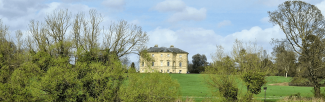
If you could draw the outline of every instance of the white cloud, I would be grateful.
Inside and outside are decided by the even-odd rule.
[[[178,38],[175,32],[169,29],[162,29],[158,27],[159,28],[157,28],[153,31],[148,32],[150,38],[150,42],[149,44],[167,45],[171,45],[176,42],[177,38]]]
[[[44,0],[35,0],[31,1],[25,0],[1,0],[0,3],[0,15],[1,15],[10,19],[16,19],[18,16],[18,18],[22,16],[27,15],[30,13],[34,12],[40,9],[46,8],[46,5],[39,3],[43,1]]]
[[[164,46],[165,47],[169,47],[170,45],[174,45],[174,46],[183,50],[189,52],[189,61],[191,61],[191,57],[195,54],[199,53],[200,54],[204,54],[208,57],[208,61],[212,61],[210,54],[214,53],[216,49],[216,45],[221,45],[225,48],[225,52],[229,54],[229,53],[232,49],[233,44],[235,40],[236,39],[240,40],[244,42],[256,42],[258,46],[261,46],[270,54],[272,50],[272,46],[270,44],[271,38],[277,38],[281,39],[286,37],[285,36],[278,26],[275,26],[271,28],[263,29],[257,26],[256,26],[246,30],[241,30],[243,31],[233,33],[226,36],[221,36],[217,34],[212,30],[205,29],[201,28],[184,28],[176,30],[165,29],[159,27],[152,31],[148,32],[149,36],[150,36],[150,40],[148,44],[149,47],[153,47],[156,43],[160,47]]]
[[[186,4],[181,0],[167,0],[162,2],[161,2],[157,4],[154,8],[156,10],[163,12],[173,11],[177,12],[178,11],[182,11],[186,8]]]
[[[160,47],[170,47],[170,45],[174,45],[174,46],[183,50],[189,52],[189,61],[191,61],[191,57],[195,54],[200,53],[200,54],[204,54],[208,57],[210,56],[210,52],[213,52],[215,48],[215,45],[220,41],[216,40],[223,37],[220,36],[215,34],[216,33],[212,30],[208,30],[201,28],[185,28],[174,31],[174,30],[159,28],[159,27],[154,30],[149,32],[148,32],[150,39],[148,45],[149,47],[153,47],[156,43]],[[210,61],[210,59],[207,60]]]
[[[20,30],[23,31],[25,37],[26,36],[30,34],[26,32],[28,31],[28,25],[30,22],[30,20],[33,20],[38,21],[44,23],[44,17],[45,19],[46,15],[54,13],[52,12],[59,9],[67,9],[73,14],[75,14],[79,12],[83,12],[87,14],[88,12],[91,8],[85,5],[79,4],[69,4],[56,2],[52,2],[47,4],[38,4],[38,2],[28,2],[32,4],[29,5],[24,7],[14,7],[10,10],[8,10],[13,12],[11,13],[6,13],[9,8],[7,7],[9,4],[10,6],[13,1],[9,2],[2,2],[5,3],[3,7],[0,7],[0,17],[4,24],[8,26],[9,26],[9,30],[12,37],[14,37],[15,33],[16,30]],[[18,2],[20,1],[16,1],[14,2]],[[16,4],[19,5],[19,3]],[[72,17],[71,20],[73,17],[72,15]],[[41,0],[37,0],[39,1]]]
[[[105,0],[102,2],[102,6],[103,5],[106,7],[117,10],[123,10],[125,5],[125,1],[123,0]]]
[[[180,0],[166,0],[164,1],[159,3],[154,7],[153,8],[161,12],[171,12],[175,13],[167,20],[170,22],[187,21],[200,21],[205,19],[206,18],[206,14],[207,10],[204,8],[197,9],[192,7],[186,6],[184,2]]]
[[[200,21],[205,19],[206,17],[206,11],[208,11],[204,8],[198,9],[200,10],[191,7],[187,7],[186,9],[180,12],[177,12],[171,16],[168,20],[170,22],[175,22],[184,20],[187,21]]]
[[[218,23],[217,27],[218,25],[218,28],[225,26],[231,25],[232,24],[231,21],[227,20],[225,20],[223,21],[219,23]]]
[[[246,29],[239,32],[236,32],[230,35],[226,36],[226,39],[232,39],[237,38],[246,42],[251,41],[255,41],[260,44],[262,43],[265,44],[269,43],[271,40],[271,38],[285,38],[285,36],[283,32],[282,31],[279,26],[275,26],[271,28],[261,29],[260,27],[256,26],[248,30],[246,30]]]

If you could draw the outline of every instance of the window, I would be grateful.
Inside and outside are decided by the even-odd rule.
[[[183,55],[179,55],[180,59],[182,56]]]
[[[163,54],[161,54],[161,57],[163,57]]]
[[[154,54],[152,54],[152,57],[154,57]]]
[[[179,64],[180,68],[182,65],[181,61]]]
[[[144,69],[142,69],[142,72],[144,72]]]
[[[167,73],[169,73],[169,69],[168,68]]]
[[[163,66],[163,61],[161,61],[161,66]]]
[[[144,62],[142,62],[142,66],[144,66]]]
[[[161,68],[161,73],[163,73],[163,70]]]
[[[179,72],[180,74],[182,70],[179,70]]]
[[[169,66],[169,60],[167,63],[167,66]]]
[[[169,57],[169,54],[166,55]]]
[[[154,66],[154,62],[152,62],[152,66]]]

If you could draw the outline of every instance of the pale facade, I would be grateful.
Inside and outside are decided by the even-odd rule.
[[[148,49],[148,53],[151,55],[154,60],[153,62],[147,62],[147,63],[140,58],[140,70],[139,68],[140,73],[143,73],[156,71],[164,73],[187,73],[188,71],[188,52],[186,52],[178,48],[174,48],[173,44],[172,46],[171,44],[170,48],[162,47],[158,47],[158,45],[155,45],[155,47],[151,47]],[[150,66],[150,70],[148,66],[148,64]]]

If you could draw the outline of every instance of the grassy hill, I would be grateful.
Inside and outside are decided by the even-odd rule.
[[[193,97],[196,101],[201,101],[212,96],[212,94],[211,90],[215,90],[208,87],[204,80],[204,74],[170,74],[172,78],[176,79],[180,84],[181,88],[181,93],[183,98],[189,97]],[[267,79],[267,84],[263,87],[267,86],[266,97],[268,101],[275,101],[287,96],[298,93],[298,92],[304,97],[312,97],[313,95],[312,91],[314,87],[309,87],[289,86],[269,85],[270,84],[288,82],[290,82],[291,78],[289,77],[287,78],[279,76],[268,76]],[[246,87],[241,83],[243,82],[237,82],[242,84],[238,85],[240,89],[240,90],[239,94],[243,95],[246,91]],[[255,99],[259,99],[264,100],[264,92],[263,90],[260,94],[256,95],[255,94]],[[324,92],[325,87],[322,87],[321,91]]]

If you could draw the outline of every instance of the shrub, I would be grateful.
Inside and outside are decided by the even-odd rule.
[[[228,81],[224,81],[224,84],[219,84],[222,86],[219,86],[219,91],[222,96],[228,101],[233,101],[237,100],[237,98],[238,88],[233,85],[233,83],[232,83],[227,80]]]
[[[252,72],[246,72],[248,73],[244,73],[244,76],[243,74],[242,78],[245,83],[247,87],[247,90],[251,93],[255,94],[259,94],[260,93],[262,89],[261,88],[265,83],[266,85],[265,74],[260,72],[261,73],[254,72],[256,73]]]
[[[37,65],[30,62],[25,62],[27,63],[24,63],[18,68],[12,72],[5,83],[1,83],[0,81],[0,100],[3,101],[35,101],[32,95],[32,90],[31,92],[29,88],[33,85],[30,84],[30,82],[35,80],[39,80],[39,77],[44,73]]]

